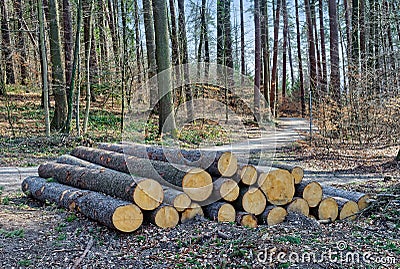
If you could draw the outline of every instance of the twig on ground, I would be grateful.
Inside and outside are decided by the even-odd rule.
[[[79,268],[78,267],[79,263],[80,264],[87,254],[92,246],[93,246],[94,241],[93,238],[91,238],[86,248],[83,253],[75,262],[72,268],[73,269]]]

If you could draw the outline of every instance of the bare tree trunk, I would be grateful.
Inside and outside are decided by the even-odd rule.
[[[287,5],[286,0],[281,0],[282,2],[282,9],[284,25],[283,26],[283,50],[282,65],[283,63],[282,72],[282,101],[285,102],[286,95],[287,81],[287,51],[288,31],[288,24]]]
[[[8,22],[9,18],[8,17],[7,6],[5,2],[2,2],[4,3],[0,5],[1,11],[1,27],[2,43],[2,47],[1,49],[4,61],[5,61],[6,80],[6,84],[15,84],[15,80],[14,69],[12,54],[11,47],[10,31]]]
[[[297,32],[296,36],[297,44],[298,60],[299,68],[298,66],[299,72],[299,79],[301,106],[301,111],[302,117],[305,117],[305,107],[306,109],[305,102],[305,92],[304,87],[303,66],[302,61],[301,40],[301,36],[299,18],[299,9],[298,0],[295,0],[296,18],[296,32]]]
[[[57,0],[49,0],[49,10],[50,32],[50,49],[52,72],[52,85],[55,102],[55,110],[54,115],[52,119],[51,126],[52,131],[60,131],[64,129],[66,124],[67,116],[67,101],[65,85],[64,71],[62,63],[61,54],[61,48],[59,27],[58,14],[58,5]]]
[[[46,48],[45,31],[44,19],[43,4],[43,0],[38,0],[37,3],[38,12],[39,30],[39,43],[41,58],[41,69],[43,93],[44,100],[43,105],[44,103],[45,125],[45,132],[47,137],[51,136],[50,135],[50,129],[49,108],[49,104],[48,100],[49,96],[48,77],[48,68]],[[2,76],[2,71],[1,74]]]
[[[321,48],[321,61],[322,67],[321,80],[321,84],[323,92],[325,92],[327,87],[327,60],[326,49],[325,38],[324,17],[323,6],[323,2],[322,0],[318,0],[319,2],[319,9],[318,7],[319,13],[319,24],[320,28]]]
[[[260,17],[260,13],[259,0],[254,0],[254,14],[255,36],[255,66],[254,89],[254,111],[256,119],[259,120],[260,118],[260,87],[261,65],[261,44]]]
[[[156,75],[156,71],[157,67],[156,68],[155,49],[155,45],[154,26],[152,18],[153,17],[153,13],[151,0],[143,0],[143,11],[146,42],[147,61],[148,65],[148,79],[149,79]],[[157,98],[157,89],[154,87],[150,87],[150,108],[153,108],[156,102]]]
[[[23,17],[22,5],[22,1],[21,0],[18,0],[14,1],[14,8],[15,16],[17,19],[17,27],[18,33],[16,39],[16,47],[18,51],[18,60],[20,68],[21,82],[22,85],[26,85],[26,81],[28,77],[27,66],[26,57],[27,59],[27,47],[25,46],[24,33],[22,25]]]
[[[91,72],[91,68],[90,64],[91,60],[92,32],[92,24],[93,26],[92,20],[93,0],[87,0],[86,5],[86,11],[87,13],[84,19],[86,27],[84,26],[85,51],[85,57],[86,79],[86,100],[85,115],[83,125],[83,133],[85,134],[87,133],[89,117],[91,102],[91,75],[90,77]]]
[[[176,82],[178,84],[180,84],[181,76],[180,56],[179,51],[179,46],[177,30],[176,22],[175,7],[174,0],[169,0],[170,14],[171,19],[170,20],[171,41],[172,53],[172,65],[174,66],[174,70]],[[180,104],[182,100],[183,96],[182,95],[182,87],[177,88],[179,89],[173,89],[174,95],[173,93],[173,98],[175,98],[174,104]],[[175,87],[174,84],[176,83],[173,83],[173,88]]]
[[[310,92],[314,92],[316,88],[317,76],[316,62],[315,45],[314,39],[313,28],[311,17],[311,13],[309,0],[305,0],[306,19],[308,32],[307,37],[308,35],[308,43],[309,47],[308,51],[309,57],[310,82]]]
[[[64,43],[64,49],[65,71],[65,77],[66,81],[67,97],[68,105],[70,108],[70,101],[73,99],[71,89],[72,64],[73,44],[72,22],[71,11],[71,5],[69,0],[63,0],[63,21]]]
[[[159,109],[159,134],[171,134],[174,136],[176,131],[176,127],[173,108],[171,89],[171,74],[169,70],[171,65],[170,60],[169,41],[167,25],[168,24],[167,15],[167,8],[164,0],[153,0],[153,11],[155,35],[155,49],[158,75],[158,87],[160,104]],[[166,71],[161,75],[160,75],[162,71]]]
[[[277,76],[278,54],[278,50],[279,24],[280,18],[281,0],[277,0],[276,15],[275,13],[274,30],[273,58],[272,67],[271,83],[270,98],[270,108],[273,116],[276,117],[277,115],[276,110],[276,106],[275,101],[277,89]]]
[[[70,133],[73,110],[73,100],[75,88],[75,79],[77,66],[79,62],[80,44],[80,32],[82,21],[82,1],[84,0],[79,0],[77,10],[77,28],[75,38],[75,45],[74,50],[73,61],[71,67],[70,81],[69,84],[70,85],[69,92],[67,95],[68,101],[68,114],[66,126],[66,133]],[[76,111],[77,115],[77,119],[76,126],[79,127],[79,114],[80,90],[77,96],[76,101],[78,109]],[[77,134],[80,135],[80,129]],[[79,75],[79,70],[78,73]]]
[[[261,39],[263,56],[263,89],[264,97],[266,101],[265,106],[269,111],[268,115],[269,121],[271,116],[270,105],[270,58],[269,33],[268,10],[268,4],[266,0],[261,0],[261,6],[262,12],[261,10],[262,17],[261,21],[262,37]]]
[[[193,118],[193,111],[194,109],[192,99],[192,92],[190,84],[190,77],[188,63],[189,63],[188,56],[187,40],[186,31],[185,13],[184,4],[184,0],[178,0],[179,20],[178,18],[179,30],[179,35],[181,42],[181,51],[183,68],[184,86],[185,91],[187,115],[190,120],[194,119]]]
[[[224,0],[217,0],[217,64],[220,65],[224,65],[224,37],[224,9],[225,7]]]
[[[204,62],[206,63],[210,63],[210,51],[209,44],[208,29],[208,25],[206,19],[208,12],[206,6],[206,0],[202,0],[202,25],[204,44]],[[209,65],[207,64],[205,68],[205,77],[208,78],[209,74]]]
[[[241,83],[243,83],[244,76],[246,71],[245,54],[245,41],[244,22],[244,15],[243,4],[243,0],[240,0],[240,32],[241,54],[241,74],[243,75],[242,78]]]
[[[331,63],[330,86],[330,92],[332,96],[337,103],[340,104],[341,95],[340,92],[340,79],[339,48],[338,25],[337,11],[336,0],[329,0],[329,13],[330,35],[330,55]]]

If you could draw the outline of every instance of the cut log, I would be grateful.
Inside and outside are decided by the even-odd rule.
[[[283,222],[285,219],[287,215],[287,211],[285,208],[277,206],[269,205],[271,206],[267,206],[263,213],[258,217],[258,218],[262,224],[265,224],[270,226],[278,224]]]
[[[258,225],[256,216],[247,212],[237,212],[236,215],[236,223],[239,225],[246,227],[252,228],[256,228]]]
[[[259,189],[254,187],[251,187],[247,188],[241,188],[240,193],[238,199],[233,203],[238,210],[247,212],[252,214],[257,215],[261,214],[265,209],[267,203],[266,198],[262,191]]]
[[[335,199],[338,204],[339,215],[339,219],[341,220],[345,219],[354,220],[356,219],[356,215],[359,211],[359,208],[357,203],[341,197],[331,197]]]
[[[164,204],[173,206],[178,212],[182,212],[190,206],[192,202],[189,196],[185,193],[170,187],[163,186],[164,194],[164,201],[163,199]]]
[[[235,201],[238,198],[240,189],[238,185],[234,180],[227,178],[220,178],[213,182],[214,186],[213,193],[217,200],[222,199],[229,202]]]
[[[293,212],[305,215],[305,216],[309,216],[309,206],[306,200],[302,198],[296,197],[295,197],[292,202],[288,205],[286,207],[287,212]]]
[[[176,226],[179,222],[179,214],[177,210],[173,207],[168,205],[163,204],[154,210],[150,213],[150,222],[159,227],[164,229],[168,228],[172,228]]]
[[[89,168],[57,163],[47,163],[39,166],[38,172],[40,177],[47,178],[52,178],[61,183],[82,189],[85,189],[103,193],[129,201],[134,201],[142,210],[152,210],[158,207],[162,203],[164,195],[162,187],[156,180],[133,176],[106,168],[98,169],[89,169]]]
[[[117,199],[92,191],[83,190],[53,182],[47,182],[46,179],[35,177],[27,177],[22,183],[22,190],[28,195],[40,201],[54,203],[60,206],[68,209],[72,208],[80,212],[85,216],[99,222],[108,227],[124,232],[132,232],[138,229],[141,225],[143,221],[143,215],[139,207],[131,203]]]
[[[323,186],[323,191],[324,195],[336,197],[341,197],[346,199],[352,201],[356,202],[358,204],[359,210],[362,210],[368,207],[370,203],[370,201],[369,201],[372,197],[372,195],[358,192],[350,191],[348,191],[336,188],[329,186]]]
[[[250,186],[256,183],[257,182],[258,174],[257,169],[252,165],[243,164],[239,164],[239,167],[237,172],[235,176],[234,177],[235,181],[240,182],[245,185]]]
[[[212,220],[220,222],[234,222],[235,220],[236,215],[236,211],[234,207],[231,204],[223,202],[216,202],[204,207],[203,209],[205,216],[211,220]]]
[[[184,223],[196,217],[197,216],[204,216],[204,213],[201,206],[198,204],[193,202],[190,206],[181,213],[181,223]]]
[[[105,150],[82,147],[77,147],[72,151],[72,155],[90,162],[104,166],[114,170],[143,177],[151,178],[158,181],[163,185],[174,188],[179,187],[183,187],[183,191],[188,194],[191,199],[195,201],[204,201],[211,195],[213,188],[211,176],[205,171],[199,168],[195,168],[183,165],[172,164],[165,162],[145,159],[119,153]]]
[[[323,195],[323,190],[320,184],[319,183],[314,181],[310,182],[309,182],[304,181],[299,184],[295,186],[296,190],[295,194],[296,196],[301,197],[306,200],[310,208],[311,207],[315,207],[321,202]]]
[[[142,158],[148,158],[148,159],[174,163],[184,165],[198,167],[204,169],[213,176],[233,177],[237,170],[237,158],[233,153],[229,152],[216,151],[194,150],[176,149],[176,148],[156,146],[151,146],[133,143],[117,144],[113,144],[101,143],[99,148]]]
[[[303,168],[299,166],[295,166],[282,163],[275,163],[275,162],[271,165],[274,167],[286,170],[290,172],[294,178],[295,182],[295,184],[300,184],[298,183],[302,182],[304,175],[304,170]]]
[[[275,168],[271,168],[271,170],[265,173],[261,173],[258,179],[258,184],[260,188],[266,196],[268,202],[274,205],[285,205],[291,202],[294,196],[295,192],[294,179],[290,172],[286,170]]]
[[[69,155],[63,155],[59,157],[56,160],[57,163],[73,165],[90,168],[93,169],[99,169],[104,168],[103,166],[89,162],[73,156]]]
[[[322,201],[320,203],[317,207],[310,208],[310,210],[311,214],[315,216],[318,220],[328,220],[332,222],[336,220],[338,216],[338,204],[334,198],[330,197],[323,197]]]

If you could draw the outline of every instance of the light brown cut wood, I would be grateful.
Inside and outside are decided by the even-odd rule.
[[[214,186],[213,192],[218,199],[219,197],[226,201],[230,202],[234,201],[238,198],[240,189],[238,185],[234,180],[227,178],[220,178],[213,182]]]
[[[262,224],[266,224],[270,226],[278,224],[283,222],[285,219],[287,215],[287,210],[284,208],[279,206],[269,205],[271,206],[267,206],[263,213],[258,217],[258,218]]]
[[[199,204],[192,202],[192,204],[186,209],[181,213],[181,223],[184,223],[196,217],[197,216],[204,216],[204,213],[201,206]]]
[[[278,168],[286,170],[290,172],[294,178],[295,182],[295,184],[300,184],[298,183],[302,182],[304,175],[304,170],[303,168],[299,166],[295,166],[282,163],[273,163],[272,166]]]
[[[235,207],[239,210],[241,211],[245,211],[252,214],[257,215],[261,214],[264,210],[267,204],[267,201],[265,196],[261,190],[255,187],[251,187],[247,188],[248,187],[240,189],[240,193],[238,198],[234,203]]]
[[[170,187],[163,186],[164,194],[164,204],[174,206],[177,211],[180,212],[184,211],[185,209],[189,207],[192,202],[188,195],[185,193]]]
[[[161,228],[172,228],[176,226],[179,222],[179,216],[178,212],[174,207],[167,205],[164,204],[159,207],[151,212],[151,216],[150,219],[152,223]]]
[[[310,215],[309,214],[309,206],[306,200],[302,198],[296,197],[295,197],[292,202],[288,205],[286,207],[287,212],[293,212],[302,214],[306,216]]]
[[[204,207],[203,210],[206,217],[212,220],[220,222],[234,222],[235,220],[236,215],[236,211],[234,207],[230,204],[225,202],[216,202]]]
[[[236,175],[235,176],[235,180],[239,181],[245,185],[251,186],[257,182],[258,174],[257,169],[252,165],[247,165],[239,164],[239,167]]]
[[[38,177],[29,177],[23,180],[21,187],[23,191],[28,195],[40,201],[54,203],[61,207],[81,212],[85,216],[99,222],[108,227],[124,232],[132,232],[138,229],[141,225],[143,221],[143,215],[139,207],[131,203],[110,197],[93,191],[83,190],[68,186],[55,182],[47,182],[46,179]]]
[[[356,214],[359,212],[359,208],[357,203],[341,197],[331,197],[335,199],[338,204],[339,215],[339,219],[342,220],[344,219],[353,220],[356,218]]]
[[[252,228],[256,228],[258,225],[256,216],[247,212],[237,212],[236,215],[236,223],[239,225],[246,227]]]
[[[267,172],[261,173],[258,179],[258,184],[263,192],[266,196],[268,202],[274,205],[285,205],[291,202],[294,196],[295,190],[294,181],[293,177],[289,171],[285,170],[276,168],[272,168]]]
[[[329,186],[323,186],[323,191],[324,195],[336,197],[341,197],[346,199],[352,201],[356,202],[358,204],[359,210],[363,210],[369,206],[372,195],[358,192],[350,191],[348,191],[341,189]]]
[[[230,177],[234,175],[236,173],[237,169],[237,159],[232,152],[225,152],[219,157],[218,164],[218,170],[221,174],[221,176],[226,177]]]
[[[332,222],[336,220],[338,216],[339,213],[338,208],[338,204],[334,198],[330,197],[323,197],[322,201],[320,203],[317,207],[311,208],[310,209],[311,214],[312,214],[319,220],[328,220]]]
[[[183,177],[182,184],[183,191],[194,201],[204,201],[209,198],[212,193],[213,189],[213,185],[212,178],[207,172],[200,168],[193,168]]]
[[[296,190],[295,195],[299,197],[301,197],[306,200],[310,207],[315,207],[321,202],[323,195],[323,190],[321,186],[318,182],[313,181],[309,182],[304,181],[299,184],[295,186]]]

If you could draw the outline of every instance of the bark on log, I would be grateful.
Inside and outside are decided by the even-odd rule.
[[[360,193],[361,192],[348,191],[336,188],[329,186],[323,186],[323,191],[324,195],[336,197],[341,197],[346,199],[352,201],[356,202],[358,204],[359,210],[362,210],[368,207],[370,203],[369,199],[370,200],[372,196],[370,194]]]
[[[95,164],[81,159],[70,155],[63,155],[59,157],[56,160],[57,163],[73,165],[84,167],[92,169],[98,169],[105,168],[100,165],[96,164]]]
[[[288,205],[286,207],[287,212],[293,212],[305,215],[305,216],[309,216],[309,207],[308,203],[305,199],[297,197],[295,197],[292,202]]]
[[[261,173],[258,179],[258,184],[260,188],[266,196],[269,203],[276,205],[285,205],[291,202],[294,196],[295,192],[295,188],[293,176],[286,170],[275,168],[271,168],[271,170],[265,173]]]
[[[176,149],[176,148],[156,146],[151,146],[133,143],[125,144],[111,144],[103,143],[98,146],[101,149],[113,151],[142,158],[147,158],[151,160],[155,160],[202,168],[213,176],[222,177],[231,177],[237,172],[237,158],[233,153],[229,152],[216,151],[194,150]]]
[[[22,183],[22,190],[28,195],[43,202],[48,201],[64,208],[77,210],[87,217],[99,222],[108,227],[124,232],[132,232],[138,229],[141,225],[143,221],[143,215],[139,207],[131,203],[110,197],[96,192],[78,189],[54,182],[47,182],[46,179],[35,177],[27,177]]]
[[[47,163],[39,166],[38,172],[40,177],[47,178],[53,178],[59,182],[68,185],[82,189],[85,189],[103,193],[129,201],[134,201],[142,210],[152,210],[156,208],[162,203],[164,197],[162,187],[156,180],[133,176],[106,168],[98,169],[89,169],[89,168],[57,163]]]
[[[250,213],[255,215],[259,215],[260,214],[264,211],[267,204],[267,201],[265,196],[261,190],[257,188],[253,187],[248,187],[250,188],[242,188],[239,195],[238,199],[234,202],[236,209]]]
[[[245,185],[250,186],[256,183],[257,182],[258,174],[257,170],[253,165],[243,164],[239,164],[237,173],[233,177],[235,181],[240,182]]]
[[[263,224],[269,225],[270,226],[278,224],[283,222],[285,219],[287,215],[287,211],[285,208],[277,206],[269,205],[271,206],[267,206],[263,213],[258,217],[259,221]]]
[[[309,182],[304,181],[299,184],[295,186],[296,190],[295,194],[296,196],[301,197],[306,200],[310,208],[311,207],[315,207],[321,202],[323,195],[323,190],[320,184],[319,183],[314,181],[310,182]]]
[[[247,212],[237,212],[236,215],[236,223],[239,225],[246,227],[252,228],[256,228],[258,225],[256,216]]]
[[[154,210],[150,213],[149,219],[151,223],[159,227],[164,229],[171,228],[175,227],[179,222],[179,214],[177,210],[173,207],[168,205],[163,204]]]
[[[190,206],[192,202],[189,196],[185,193],[170,187],[163,186],[164,194],[164,204],[173,206],[178,212],[182,212]]]
[[[181,223],[184,223],[196,217],[197,216],[204,216],[204,213],[202,207],[198,204],[193,202],[190,206],[181,213]]]
[[[77,147],[72,151],[72,155],[90,162],[95,163],[114,170],[139,176],[151,178],[166,186],[181,190],[179,187],[183,187],[183,191],[194,201],[204,201],[211,195],[213,188],[211,176],[205,171],[199,168],[195,168],[183,165],[172,164],[165,162],[145,159],[106,150],[83,147]]]
[[[204,207],[203,208],[203,209],[205,216],[211,220],[217,221],[220,222],[234,222],[235,220],[236,215],[236,211],[234,207],[231,204],[223,202],[216,202]]]
[[[334,198],[330,197],[323,197],[322,201],[320,203],[317,207],[310,208],[310,213],[315,216],[318,220],[328,220],[332,222],[336,220],[338,216],[338,204]]]
[[[302,182],[304,175],[304,170],[302,167],[298,166],[294,166],[282,163],[273,163],[272,166],[278,168],[286,170],[290,172],[294,178],[295,182],[295,184],[298,184]]]
[[[331,197],[335,199],[338,204],[339,215],[339,219],[342,220],[344,219],[355,220],[356,216],[356,215],[359,211],[359,208],[357,203],[353,201],[340,197]]]
[[[214,187],[212,196],[216,198],[216,200],[222,199],[229,202],[235,201],[237,199],[239,195],[240,189],[238,185],[234,180],[227,178],[220,178],[213,182]]]

